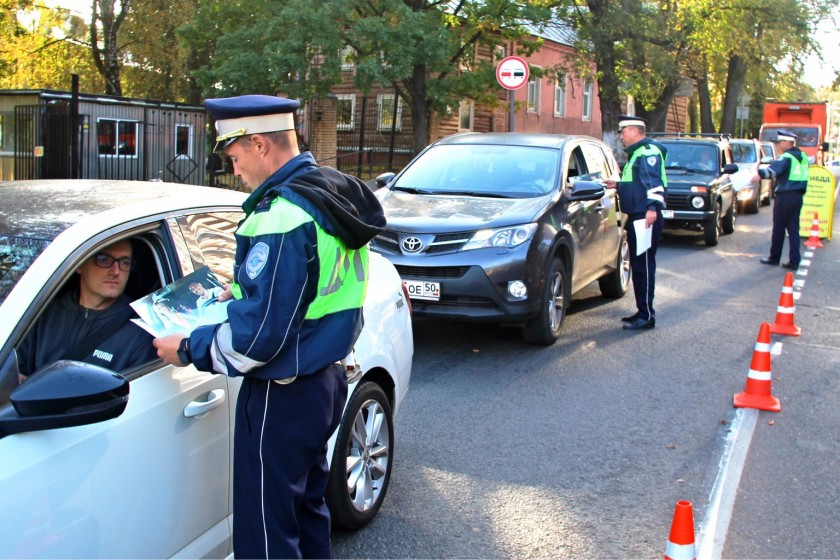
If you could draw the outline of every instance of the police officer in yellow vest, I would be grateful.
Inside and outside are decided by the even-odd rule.
[[[606,181],[607,188],[617,188],[621,210],[629,216],[626,226],[630,251],[630,258],[637,311],[632,315],[622,318],[625,330],[651,329],[655,327],[655,312],[653,306],[656,265],[655,257],[664,222],[661,211],[665,206],[665,190],[667,186],[664,168],[667,149],[646,137],[646,122],[639,117],[622,115],[618,119],[618,134],[628,156],[619,182],[611,180]],[[649,231],[651,239],[650,247],[637,255],[637,237],[634,225],[637,221],[644,222],[644,228]]]
[[[757,176],[761,179],[775,179],[775,194],[770,253],[769,257],[759,259],[762,264],[779,265],[786,231],[788,235],[789,249],[789,261],[781,265],[786,269],[797,270],[801,259],[800,252],[800,215],[809,175],[809,157],[796,147],[797,135],[787,130],[779,130],[776,140],[783,155],[766,168],[758,170]]]
[[[154,341],[161,358],[177,365],[193,363],[199,370],[244,377],[237,402],[234,447],[234,555],[240,558],[330,558],[330,520],[324,497],[328,481],[327,442],[340,421],[348,390],[344,369],[337,362],[348,355],[362,327],[362,309],[368,278],[368,242],[386,225],[382,209],[372,191],[358,179],[318,165],[310,153],[299,153],[293,118],[299,102],[270,96],[250,95],[240,97],[206,100],[206,106],[216,121],[218,149],[223,149],[251,195],[243,205],[245,215],[236,232],[237,246],[233,284],[223,298],[232,298],[226,323],[196,328],[187,338],[177,334]]]

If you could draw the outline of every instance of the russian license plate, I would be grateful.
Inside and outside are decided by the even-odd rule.
[[[663,218],[670,219],[674,217],[674,211],[672,210],[663,210],[661,211]]]
[[[440,297],[440,283],[436,282],[423,281],[405,280],[406,287],[410,298],[413,299],[422,300],[439,301]]]

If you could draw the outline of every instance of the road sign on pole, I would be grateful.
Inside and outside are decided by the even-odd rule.
[[[503,88],[510,90],[515,90],[520,88],[527,83],[529,76],[529,67],[525,60],[516,56],[510,56],[501,60],[498,65],[496,71],[496,76],[499,83]]]

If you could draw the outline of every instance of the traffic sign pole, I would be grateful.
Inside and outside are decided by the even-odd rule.
[[[514,127],[515,105],[515,90],[527,84],[529,76],[529,66],[525,60],[516,56],[510,56],[501,60],[497,66],[496,73],[497,80],[501,86],[509,91],[509,100],[510,104],[509,113],[509,131],[513,131]]]

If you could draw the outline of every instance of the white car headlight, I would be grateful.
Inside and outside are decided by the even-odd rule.
[[[468,250],[484,248],[512,248],[528,241],[533,237],[537,227],[536,223],[493,229],[478,230],[473,236],[460,250]]]

